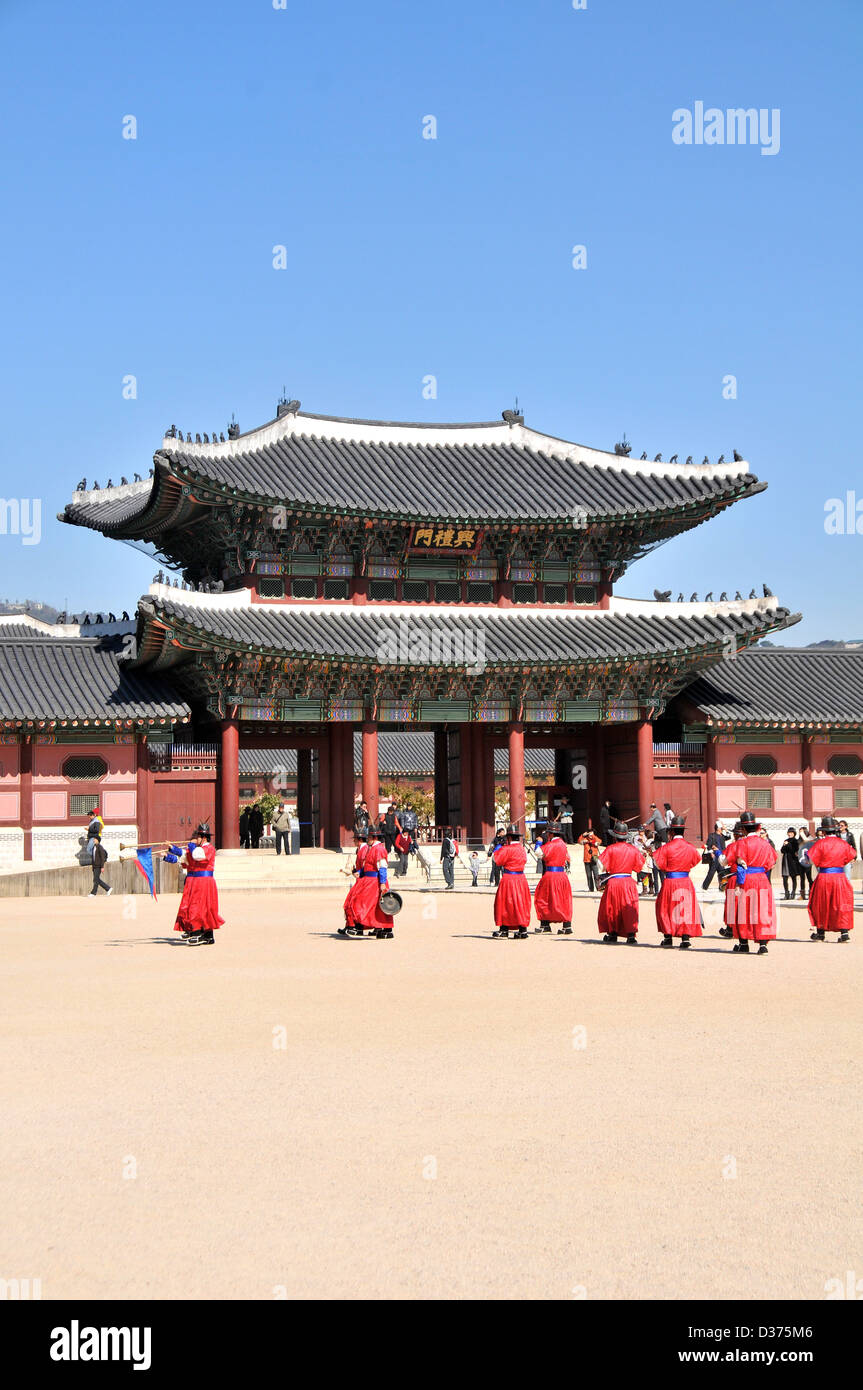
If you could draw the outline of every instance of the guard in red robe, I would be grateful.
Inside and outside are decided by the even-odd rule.
[[[674,936],[680,936],[681,949],[689,949],[691,936],[700,937],[703,933],[701,915],[694,886],[690,877],[690,870],[701,862],[701,853],[684,839],[685,821],[681,816],[674,816],[669,825],[670,840],[654,850],[654,863],[665,874],[655,904],[657,927],[663,938],[662,947],[672,948]]]
[[[831,816],[824,816],[821,821],[822,839],[816,841],[808,851],[809,861],[819,869],[810,891],[808,909],[810,920],[814,930],[811,935],[812,940],[825,941],[825,931],[839,932],[838,942],[846,943],[850,940],[849,933],[854,927],[853,914],[854,908],[853,887],[845,872],[845,866],[856,858],[855,850],[840,837],[839,821]]]
[[[214,876],[215,850],[210,840],[210,826],[203,822],[197,828],[180,861],[187,871],[183,892],[173,930],[182,933],[189,945],[214,944],[213,931],[225,923],[219,914],[218,892]]]
[[[766,941],[776,938],[776,914],[770,872],[777,860],[777,853],[768,840],[759,834],[760,824],[750,811],[744,811],[739,819],[743,834],[726,848],[725,857],[728,867],[736,871],[737,890],[733,906],[733,917],[730,922],[736,941],[733,949],[734,953],[749,954],[749,941],[753,940],[759,943],[758,955],[767,953]]]
[[[493,937],[508,939],[510,928],[515,928],[513,939],[527,939],[531,910],[531,896],[525,873],[527,854],[516,826],[510,826],[507,832],[506,842],[494,851],[493,858],[500,871],[500,879],[496,892],[494,906],[494,919],[497,929],[492,933]]]
[[[636,934],[639,922],[639,897],[637,884],[631,874],[640,872],[646,859],[641,851],[627,841],[628,829],[625,823],[619,821],[608,831],[613,840],[599,855],[606,877],[598,910],[598,926],[603,935],[603,941],[609,944],[616,944],[619,936],[626,936],[628,945],[637,944]]]
[[[348,931],[348,929],[355,929],[357,925],[353,905],[359,880],[360,867],[359,858],[360,849],[364,850],[366,846],[366,829],[355,831],[355,839],[357,843],[353,863],[350,869],[352,880],[343,904],[344,918],[345,918],[344,927],[339,929],[340,935],[357,934],[361,935],[362,931]]]
[[[558,934],[572,934],[572,890],[568,870],[570,859],[569,851],[566,843],[555,829],[547,828],[543,834],[542,859],[543,871],[534,891],[534,906],[539,923],[538,933],[551,933],[551,922],[563,923]]]
[[[380,907],[380,895],[388,889],[387,853],[375,827],[369,825],[366,843],[361,843],[357,851],[355,865],[356,879],[345,900],[345,927],[339,930],[341,935],[361,936],[366,929],[378,939],[393,939],[392,918],[383,913]]]

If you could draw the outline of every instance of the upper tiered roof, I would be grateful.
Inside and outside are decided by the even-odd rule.
[[[863,723],[863,649],[778,648],[765,647],[742,653],[734,660],[719,663],[697,679],[686,692],[686,700],[698,710],[708,726],[751,729],[777,727],[821,728],[830,726],[857,728]]]
[[[712,516],[730,504],[764,489],[743,460],[700,465],[642,461],[548,436],[530,428],[510,412],[502,422],[453,425],[412,424],[326,417],[288,409],[267,425],[221,442],[192,442],[169,432],[154,456],[154,477],[143,482],[77,492],[60,519],[119,538],[153,541],[163,553],[183,564],[184,534],[192,524],[236,503],[263,510],[277,506],[307,518],[358,517],[414,523],[439,521],[488,526],[509,525],[598,528],[626,523],[636,526],[627,547],[633,555]]]

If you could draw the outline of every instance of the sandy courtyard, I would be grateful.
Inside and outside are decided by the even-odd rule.
[[[642,947],[603,946],[594,932],[595,903],[580,902],[573,938],[491,941],[487,894],[408,894],[394,942],[337,939],[340,895],[326,890],[287,895],[222,895],[227,923],[213,948],[188,949],[169,933],[177,898],[0,900],[4,1122],[0,1139],[0,1278],[41,1278],[43,1298],[736,1298],[823,1298],[825,1282],[863,1269],[859,1168],[862,941],[812,945],[804,912],[787,911],[768,957],[735,957],[713,931],[687,954],[659,950],[651,903],[642,908]]]

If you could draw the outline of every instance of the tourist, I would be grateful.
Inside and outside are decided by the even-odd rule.
[[[810,832],[808,826],[800,826],[798,832],[798,876],[800,884],[800,891],[799,896],[801,900],[807,901],[807,892],[811,893],[812,883],[812,870],[809,858],[809,850],[816,841]]]
[[[825,941],[825,931],[839,932],[838,941],[845,944],[850,940],[849,933],[853,928],[854,902],[852,885],[846,875],[846,867],[856,856],[856,847],[843,837],[841,829],[842,824],[832,816],[824,816],[821,823],[822,839],[809,850],[810,861],[818,871],[810,892],[808,910],[810,921],[814,929],[810,936],[813,941]]]
[[[446,827],[442,836],[440,858],[447,891],[454,888],[454,867],[458,852],[458,845],[454,839],[451,827]]]
[[[638,887],[631,874],[640,873],[645,858],[639,849],[628,842],[628,826],[618,820],[610,831],[612,842],[602,851],[600,858],[606,875],[598,912],[598,927],[606,944],[617,944],[618,936],[626,936],[628,945],[637,944],[639,909]]]
[[[397,865],[395,871],[395,876],[402,877],[407,874],[408,858],[412,845],[412,840],[410,836],[404,829],[399,829],[394,842],[394,848],[397,860]]]
[[[384,839],[387,855],[392,852],[396,838],[402,828],[397,812],[397,806],[395,802],[391,802],[387,810],[384,821]]]
[[[647,820],[647,825],[651,828],[655,841],[659,844],[663,843],[668,839],[666,819],[664,815],[660,813],[655,802],[651,802],[649,813]]]
[[[852,849],[853,853],[852,857],[845,866],[845,873],[849,880],[851,879],[851,864],[857,857],[857,849],[855,837],[849,829],[847,821],[843,819],[838,821],[840,837]]]
[[[112,893],[112,888],[102,877],[102,870],[108,858],[108,853],[102,843],[101,836],[105,824],[96,807],[91,813],[91,821],[88,827],[88,834],[87,847],[91,854],[92,876],[93,887],[88,896],[97,897],[99,887],[103,888],[108,896]]]
[[[560,827],[560,833],[563,840],[568,846],[573,843],[572,836],[573,808],[569,798],[565,797],[561,803],[556,820]]]
[[[692,936],[699,937],[703,934],[701,915],[690,872],[700,861],[700,852],[685,839],[685,819],[675,815],[669,826],[670,841],[657,848],[654,857],[656,866],[665,874],[656,900],[655,910],[658,929],[663,936],[662,947],[672,948],[674,936],[680,936],[680,949],[689,949]]]
[[[258,849],[264,826],[264,818],[260,805],[256,802],[251,808],[249,812],[248,827],[248,834],[251,847],[254,850]]]
[[[250,806],[245,806],[240,814],[239,823],[240,844],[242,848],[249,848],[250,841],[249,836],[249,826]]]
[[[199,824],[180,861],[186,869],[186,880],[173,930],[182,933],[190,946],[214,943],[213,931],[225,923],[219,914],[218,892],[214,877],[215,850],[211,842],[211,833],[209,823]],[[171,861],[171,854],[164,857]]]
[[[608,845],[613,842],[613,838],[611,829],[612,823],[611,801],[606,798],[601,807],[599,815],[599,832],[603,845]]]
[[[340,935],[361,937],[366,930],[377,939],[393,939],[392,917],[384,914],[380,906],[380,896],[388,887],[387,855],[385,847],[378,838],[377,828],[369,826],[366,840],[359,843],[352,872],[356,874],[356,879],[344,902],[345,924],[339,931]]]
[[[494,838],[488,849],[487,853],[490,864],[489,882],[494,886],[499,885],[501,873],[500,869],[494,858],[495,851],[505,843],[505,832],[503,827],[497,827]]]
[[[598,891],[598,858],[601,845],[599,838],[592,829],[588,829],[578,838],[578,844],[583,845],[583,862],[588,891]]]
[[[274,834],[276,855],[281,855],[283,844],[286,856],[291,853],[290,839],[291,817],[284,801],[280,801],[276,810],[272,815],[270,824]]]
[[[527,854],[518,828],[511,824],[506,833],[506,841],[495,852],[494,857],[502,872],[494,900],[494,921],[497,929],[491,934],[498,939],[508,939],[510,929],[514,929],[513,939],[527,939],[531,910],[531,897],[524,870],[527,860]]]
[[[551,922],[562,924],[557,934],[572,934],[572,887],[566,871],[570,861],[567,843],[557,832],[553,825],[543,832],[542,865],[542,876],[534,891],[534,906],[539,923],[536,932],[551,934]]]
[[[664,802],[664,810],[666,826],[666,832],[670,833],[671,823],[675,816],[675,814],[669,802]]]
[[[705,846],[705,855],[707,856],[708,870],[702,885],[702,891],[708,890],[714,876],[718,876],[719,869],[718,859],[723,853],[728,839],[721,821],[717,821],[707,838]]]
[[[478,886],[478,876],[480,865],[478,853],[475,849],[470,856],[469,863],[469,867],[472,879],[471,886],[474,887]]]
[[[641,889],[642,895],[657,895],[660,887],[660,876],[654,860],[654,854],[657,847],[657,840],[651,832],[653,825],[645,824],[633,843],[642,853],[646,858],[640,875]]]
[[[727,847],[725,856],[728,867],[736,871],[737,886],[732,927],[736,941],[732,951],[743,954],[749,953],[749,941],[757,941],[759,955],[767,953],[767,941],[776,938],[776,913],[770,874],[778,856],[768,839],[761,835],[761,825],[750,810],[741,813],[742,836]]]
[[[795,827],[789,827],[780,851],[781,857],[781,872],[784,894],[784,900],[794,900],[796,893],[796,885],[801,866],[799,859],[800,848]]]
[[[418,815],[409,800],[399,814],[402,830],[410,837],[412,845],[416,843],[418,836]]]
[[[364,837],[370,821],[370,815],[367,804],[365,800],[361,800],[355,808],[354,815],[354,830],[360,837]]]

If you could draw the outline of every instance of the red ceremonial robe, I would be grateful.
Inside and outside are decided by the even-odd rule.
[[[854,898],[852,885],[844,871],[844,866],[857,858],[854,849],[837,835],[830,835],[814,843],[808,851],[810,863],[816,866],[819,871],[812,885],[809,898],[808,910],[811,923],[816,929],[843,932],[853,929]],[[822,873],[823,868],[841,868],[841,873]]]
[[[668,842],[658,847],[654,853],[654,861],[657,867],[665,873],[687,873],[685,878],[664,878],[655,903],[655,910],[658,930],[665,935],[699,937],[703,934],[701,916],[694,886],[688,873],[701,859],[701,854],[681,836],[676,836]]]
[[[493,857],[495,862],[502,870],[500,881],[496,891],[494,906],[494,921],[496,926],[527,928],[531,913],[531,895],[524,873],[527,857],[524,845],[519,842],[506,842],[495,851]]]
[[[623,874],[627,877],[611,877],[604,886],[598,912],[598,928],[601,933],[624,935],[635,935],[638,929],[639,899],[637,883],[629,876],[633,872],[640,872],[644,862],[644,854],[633,845],[626,842],[614,842],[603,850],[599,857],[606,872],[610,875]]]
[[[765,869],[766,872],[746,873],[744,886],[737,888],[728,922],[738,939],[762,942],[776,938],[776,918],[774,898],[769,873],[777,859],[777,852],[766,839],[755,832],[734,841],[726,847],[725,856],[729,867],[736,868],[739,859],[751,869]]]
[[[378,874],[378,866],[388,864],[385,846],[378,841],[359,846],[356,857],[356,863],[359,873],[345,901],[345,916],[347,925],[369,928],[392,928],[393,920],[382,912],[379,905],[380,894],[382,890]],[[388,886],[385,876],[384,887]]]
[[[562,839],[556,836],[543,845],[543,860],[544,870],[534,890],[534,908],[539,922],[572,922],[572,890],[569,875],[564,871],[570,860],[568,847]],[[550,868],[558,871],[549,872]]]
[[[176,931],[199,931],[216,929],[225,923],[218,910],[218,891],[213,873],[216,851],[211,843],[206,842],[199,847],[204,853],[204,859],[194,859],[188,849],[184,856],[187,868],[187,875],[174,927]],[[208,874],[197,878],[196,874]]]

